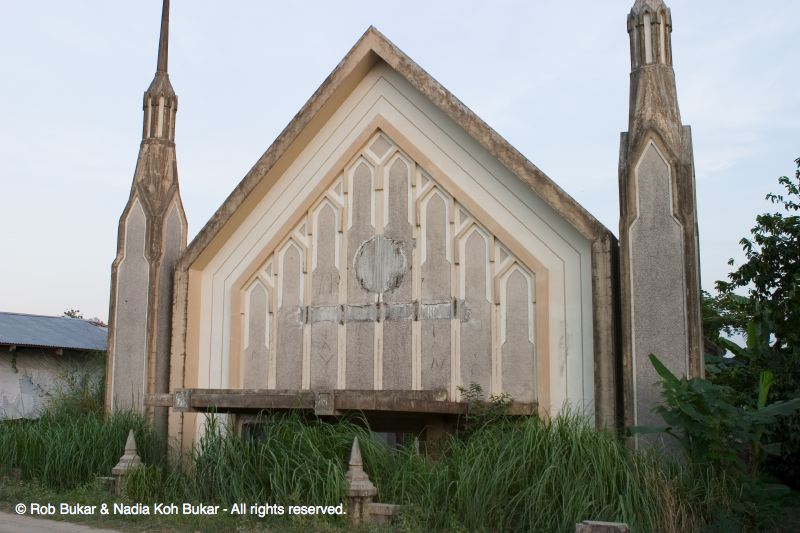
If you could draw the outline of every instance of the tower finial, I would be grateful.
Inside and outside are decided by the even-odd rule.
[[[158,53],[157,72],[167,72],[168,56],[168,41],[169,19],[169,0],[163,0],[161,24],[159,44]]]
[[[645,66],[656,64],[671,66],[672,62],[671,33],[672,25],[670,10],[662,0],[636,0],[628,16],[628,32],[630,36],[631,56],[631,65],[632,71]]]
[[[163,139],[174,142],[175,116],[177,109],[177,98],[170,82],[167,70],[168,52],[169,0],[163,0],[160,34],[158,52],[157,70],[151,83],[144,95],[143,110],[144,108],[143,140],[152,139]]]

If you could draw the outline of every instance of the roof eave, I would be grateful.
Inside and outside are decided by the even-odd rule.
[[[9,347],[31,349],[56,350],[62,350],[76,352],[103,352],[107,351],[107,348],[88,347],[62,346],[56,345],[36,344],[16,343],[4,343],[0,343],[0,353],[2,353],[2,349]]]

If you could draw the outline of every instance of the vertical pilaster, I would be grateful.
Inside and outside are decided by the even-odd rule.
[[[130,410],[149,413],[158,432],[166,435],[167,407],[145,408],[144,398],[148,394],[169,392],[173,278],[175,264],[186,247],[187,237],[187,224],[179,193],[174,137],[177,99],[167,73],[167,45],[169,1],[164,0],[162,15],[157,72],[143,99],[143,135],[129,199],[120,219],[116,260],[113,262],[109,319],[109,339],[106,392],[106,410],[111,411]]]
[[[652,352],[676,375],[703,376],[702,330],[700,304],[699,264],[693,158],[690,128],[681,124],[671,53],[671,15],[662,0],[637,0],[628,18],[628,30],[631,37],[631,81],[629,131],[622,134],[619,171],[620,187],[620,281],[621,286],[624,408],[626,426],[664,426],[664,421],[652,410],[662,400],[659,379],[648,358]],[[661,438],[648,437],[645,442],[655,442]]]

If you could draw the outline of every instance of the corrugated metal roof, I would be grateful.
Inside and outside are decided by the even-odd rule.
[[[85,320],[62,317],[42,316],[16,313],[0,312],[0,345],[8,345],[29,346],[83,350],[106,350],[108,332],[108,328],[96,326]]]

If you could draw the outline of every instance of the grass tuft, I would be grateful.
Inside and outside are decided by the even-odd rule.
[[[380,491],[380,500],[406,506],[397,528],[412,531],[574,531],[574,524],[586,519],[625,522],[635,531],[696,531],[713,519],[715,511],[729,507],[731,487],[713,471],[669,461],[653,453],[632,453],[613,434],[593,429],[584,417],[568,412],[549,420],[501,418],[468,434],[451,436],[443,444],[437,461],[419,454],[413,446],[393,450],[372,437],[362,420],[346,420],[335,424],[306,420],[298,413],[263,418],[259,437],[241,437],[211,417],[206,435],[178,467],[166,465],[158,454],[158,443],[141,416],[122,413],[107,417],[97,413],[69,414],[48,411],[39,421],[0,422],[0,471],[21,468],[23,477],[54,491],[74,490],[99,475],[107,475],[122,453],[128,429],[134,428],[145,467],[131,472],[126,480],[124,498],[137,502],[197,502],[228,505],[234,502],[331,505],[344,501],[344,477],[353,437],[359,438],[367,472]]]

